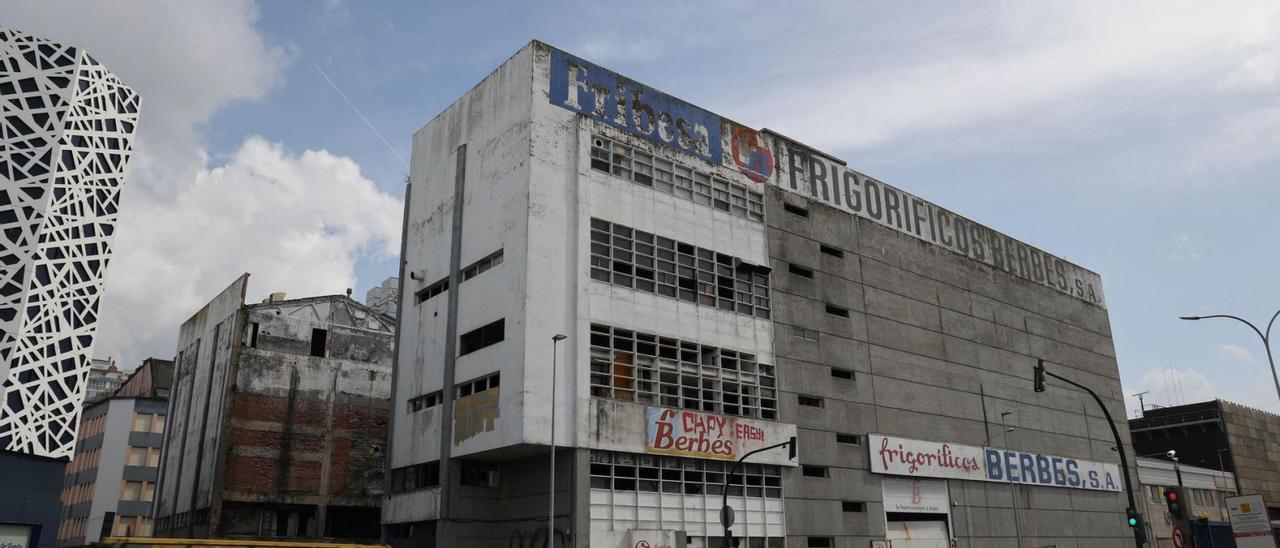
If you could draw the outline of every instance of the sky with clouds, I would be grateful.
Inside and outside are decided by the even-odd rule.
[[[1225,320],[1179,322],[1178,315],[1230,312],[1264,324],[1280,305],[1276,211],[1280,197],[1280,5],[1273,1],[1012,2],[798,2],[787,6],[743,1],[626,3],[502,2],[174,2],[118,0],[88,3],[0,1],[6,25],[84,47],[143,95],[142,119],[122,206],[96,354],[131,366],[146,356],[172,356],[178,325],[241,272],[251,272],[250,299],[275,291],[303,295],[363,292],[395,273],[404,178],[411,134],[530,39],[538,38],[750,126],[771,128],[841,157],[854,167],[1102,274],[1125,390],[1160,406],[1218,397],[1280,412],[1261,342],[1247,327]],[[325,79],[326,74],[390,143],[390,151]]]

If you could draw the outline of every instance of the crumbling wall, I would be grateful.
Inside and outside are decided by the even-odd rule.
[[[251,307],[246,318],[249,325],[234,382],[223,493],[224,500],[279,505],[314,505],[317,511],[317,531],[325,531],[324,515],[326,507],[379,507],[384,487],[383,474],[385,443],[390,411],[392,333],[336,324],[329,321],[277,313],[279,309]],[[321,356],[311,356],[313,329],[325,329],[326,343]]]

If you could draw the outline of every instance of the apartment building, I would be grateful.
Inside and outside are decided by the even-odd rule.
[[[172,361],[150,358],[129,374],[118,389],[86,407],[77,437],[76,454],[66,469],[61,497],[62,515],[57,534],[57,545],[61,547],[90,546],[109,536],[150,536],[153,529],[152,510],[160,462],[161,447],[167,420],[167,398]]]
[[[401,320],[393,396],[389,490],[383,509],[384,538],[394,546],[506,546],[555,538],[555,546],[722,546],[721,501],[734,509],[733,535],[740,546],[862,547],[886,542],[909,547],[1014,545],[1019,535],[1035,546],[1110,547],[1134,542],[1125,522],[1124,477],[1111,433],[1091,397],[1058,382],[1042,395],[1032,392],[1032,367],[1043,358],[1056,373],[1091,386],[1118,417],[1124,406],[1099,275],[847,167],[843,161],[773,131],[752,129],[540,42],[531,42],[414,135],[402,272]],[[784,447],[744,456],[798,438],[796,459]]]

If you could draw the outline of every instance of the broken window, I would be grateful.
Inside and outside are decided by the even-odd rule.
[[[756,355],[594,323],[591,327],[590,383],[592,396],[598,397],[773,420],[777,417],[775,374],[773,366],[757,363]]]
[[[504,340],[505,332],[505,319],[501,319],[463,334],[460,338],[460,356],[471,353]]]
[[[591,275],[593,279],[637,290],[763,318],[769,318],[769,288],[768,269],[747,263],[738,258],[599,219],[591,219]]]
[[[686,167],[602,136],[594,136],[591,151],[591,168],[691,201],[716,208],[736,216],[760,222],[764,220],[763,194],[745,186]]]
[[[313,328],[312,333],[310,349],[310,355],[314,357],[325,357],[327,345],[327,330],[317,328]]]

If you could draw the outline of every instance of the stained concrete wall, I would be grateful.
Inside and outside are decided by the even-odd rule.
[[[180,327],[166,434],[161,479],[157,494],[157,533],[208,536],[208,517],[198,517],[196,511],[205,516],[213,503],[217,448],[222,434],[223,407],[228,389],[227,380],[233,357],[232,349],[239,345],[243,328],[239,315],[247,286],[248,274],[243,274]]]
[[[773,273],[781,420],[798,424],[801,463],[829,467],[829,478],[806,477],[793,468],[783,477],[789,542],[804,545],[807,536],[832,536],[840,547],[864,546],[885,534],[880,476],[870,473],[865,434],[878,432],[907,438],[1001,447],[1000,412],[1011,411],[1008,443],[1013,449],[1117,463],[1112,436],[1095,403],[1085,394],[1056,383],[1043,395],[1032,392],[1031,372],[1037,358],[1047,359],[1056,372],[1095,388],[1117,418],[1125,415],[1106,310],[1049,288],[1039,286],[826,205],[771,186],[766,199]],[[1024,538],[1033,545],[1057,544],[1063,547],[1121,546],[1133,540],[1123,521],[1124,497],[1118,493],[1021,486],[1017,487]],[[953,532],[961,546],[1015,546],[1009,485],[950,480]],[[822,408],[798,406],[797,395],[822,397]],[[841,500],[866,502],[865,512],[842,512]],[[817,342],[793,336],[793,326],[819,332]],[[790,263],[814,270],[812,280],[787,272]],[[857,435],[864,445],[837,444],[836,434]],[[828,303],[849,310],[848,318],[826,312]],[[787,202],[808,210],[808,218],[784,210]],[[843,259],[820,251],[822,244],[843,250]],[[833,378],[832,368],[852,371],[853,379]],[[1127,440],[1127,426],[1120,423],[1122,437]]]
[[[439,434],[437,413],[409,411],[409,399],[442,390],[449,292],[419,302],[418,292],[449,275],[455,189],[458,147],[466,144],[465,187],[460,266],[469,265],[502,249],[504,262],[448,291],[459,291],[458,335],[501,319],[505,320],[505,341],[458,358],[455,379],[459,383],[500,372],[502,388],[498,414],[485,427],[460,440],[451,448],[455,457],[522,443],[529,437],[519,415],[526,397],[543,397],[523,386],[526,357],[522,334],[526,325],[525,272],[507,265],[528,261],[527,245],[529,140],[532,49],[525,47],[414,135],[404,261],[405,279],[400,304],[400,346],[397,362],[392,468],[439,459]],[[471,421],[464,413],[458,420]],[[416,519],[429,519],[425,512]]]

